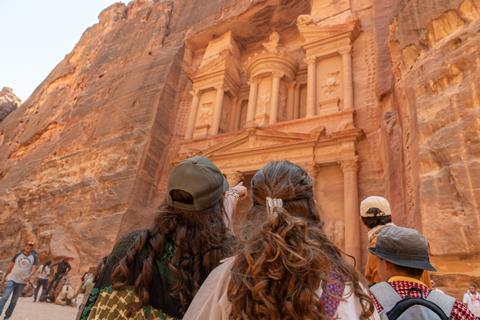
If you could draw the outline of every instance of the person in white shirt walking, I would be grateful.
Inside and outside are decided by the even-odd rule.
[[[36,252],[33,249],[34,245],[34,241],[28,241],[22,251],[16,254],[11,261],[7,269],[5,280],[6,280],[2,296],[0,300],[0,315],[1,315],[4,307],[11,295],[12,297],[9,306],[6,311],[4,320],[10,319],[16,305],[18,299],[21,295],[23,289],[32,276],[35,272],[38,261]]]
[[[34,293],[34,302],[38,301],[37,300],[38,292],[42,289],[39,301],[42,302],[46,300],[46,292],[48,285],[48,281],[51,271],[51,261],[47,261],[44,265],[39,268],[39,272],[38,274],[36,287]]]
[[[480,294],[477,290],[477,286],[475,283],[471,283],[469,289],[464,295],[463,299],[463,303],[465,303],[470,311],[479,319],[480,317]]]

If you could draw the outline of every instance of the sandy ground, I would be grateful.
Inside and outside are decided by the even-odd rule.
[[[17,304],[12,316],[9,320],[74,320],[77,313],[77,307],[64,306],[60,306],[52,303],[38,302],[34,303],[31,297],[27,298],[20,298]],[[4,310],[8,307],[8,302],[7,304]]]

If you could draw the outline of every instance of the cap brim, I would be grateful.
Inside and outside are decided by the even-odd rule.
[[[376,247],[373,247],[368,249],[370,253],[380,258],[396,265],[412,268],[425,270],[430,271],[436,271],[435,267],[428,262],[429,261],[421,260],[403,259],[380,252],[378,252]]]

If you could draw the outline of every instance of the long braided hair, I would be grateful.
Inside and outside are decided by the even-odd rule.
[[[118,263],[112,275],[112,285],[114,289],[121,289],[133,285],[136,294],[140,302],[127,306],[128,313],[131,315],[142,307],[150,305],[151,298],[150,293],[153,280],[153,270],[155,263],[155,259],[161,259],[167,249],[167,241],[173,242],[174,249],[172,257],[166,263],[168,270],[173,274],[175,281],[170,294],[179,301],[180,307],[179,313],[183,314],[201,285],[210,272],[219,264],[220,260],[230,253],[231,236],[225,223],[225,213],[222,199],[211,207],[201,211],[191,211],[181,210],[164,204],[158,209],[157,214],[153,227],[148,230],[142,231],[127,254]],[[180,190],[173,190],[171,195],[174,201],[188,203],[193,201],[189,194]],[[141,262],[142,267],[140,274],[134,274],[134,266],[139,255],[145,249],[148,253],[146,259]]]
[[[230,319],[327,319],[317,291],[320,286],[325,289],[327,278],[333,271],[343,283],[351,283],[354,293],[360,300],[363,310],[362,318],[370,317],[374,310],[374,306],[367,294],[361,289],[358,272],[342,258],[340,250],[327,238],[315,206],[311,177],[300,167],[288,161],[277,161],[269,163],[255,174],[252,181],[253,206],[248,214],[253,225],[245,229],[253,230],[245,235],[242,247],[233,264],[228,290],[228,297],[232,305]],[[283,205],[266,205],[273,199],[282,199]]]

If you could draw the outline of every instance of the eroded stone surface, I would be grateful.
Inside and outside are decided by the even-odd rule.
[[[480,96],[480,54],[478,50],[480,43],[480,2],[475,0],[426,2],[410,0],[402,2],[390,26],[389,45],[393,74],[395,79],[394,90],[388,108],[392,108],[392,114],[397,120],[389,126],[389,130],[396,133],[393,141],[399,150],[390,147],[390,153],[404,157],[399,181],[403,181],[405,210],[403,220],[406,224],[419,227],[430,241],[431,252],[436,258],[441,272],[450,273],[454,270],[478,277],[478,269],[460,270],[458,264],[452,263],[451,255],[461,256],[465,265],[478,265],[479,240],[480,212],[478,200],[480,196],[479,136]]]

